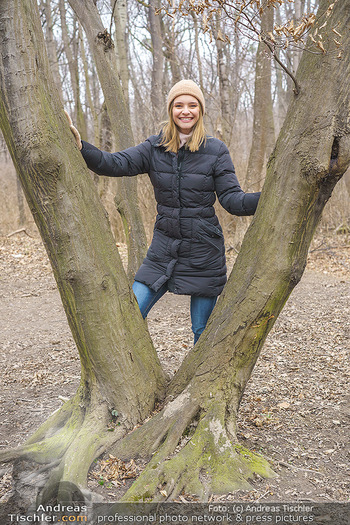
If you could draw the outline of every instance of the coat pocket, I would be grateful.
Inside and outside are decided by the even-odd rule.
[[[221,229],[213,225],[202,220],[200,220],[198,231],[193,231],[192,235],[190,257],[190,265],[196,268],[209,269],[218,269],[222,267],[224,254],[224,244],[223,235]]]
[[[200,235],[202,233],[201,230],[206,233],[209,237],[210,238],[214,238],[216,237],[223,238],[223,234],[222,229],[200,218],[199,221],[200,225],[199,230]]]

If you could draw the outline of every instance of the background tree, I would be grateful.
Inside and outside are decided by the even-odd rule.
[[[160,4],[159,0],[150,0],[148,11],[149,24],[151,37],[153,60],[151,90],[151,99],[153,119],[157,127],[159,126],[162,119],[166,117],[163,114],[163,106],[162,102],[164,98],[163,93],[164,57],[162,46],[163,42],[161,25],[162,21],[160,16],[156,14],[157,10],[160,8]]]
[[[262,41],[258,44],[256,60],[254,103],[253,126],[252,141],[249,158],[245,183],[247,191],[260,191],[263,183],[263,169],[266,162],[273,149],[275,140],[274,133],[274,125],[272,95],[271,62],[272,57],[265,43]],[[265,34],[273,30],[274,20],[274,11],[272,7],[264,10],[261,16],[261,32]]]
[[[115,40],[117,59],[117,65],[123,89],[124,96],[129,108],[129,79],[128,56],[128,40],[127,25],[128,21],[127,8],[127,1],[125,0],[120,1],[112,0],[111,1],[112,10],[115,27]]]
[[[232,128],[232,123],[230,118],[231,112],[229,83],[228,66],[228,60],[227,47],[221,26],[222,22],[221,21],[222,13],[220,10],[216,12],[215,20],[215,24],[213,28],[213,34],[214,32],[217,51],[217,62],[219,82],[219,87],[221,107],[221,122],[219,126],[219,137],[229,146],[231,140]]]
[[[50,66],[57,89],[62,101],[63,101],[63,96],[59,68],[57,53],[57,47],[56,40],[54,34],[54,23],[52,9],[52,5],[51,0],[43,0],[39,3],[44,19],[44,23],[46,42],[47,51],[50,63]]]
[[[79,78],[79,55],[78,50],[80,38],[79,40],[78,24],[76,17],[74,17],[73,24],[73,34],[71,38],[68,31],[66,16],[66,8],[64,0],[59,0],[59,8],[61,24],[62,37],[62,41],[67,59],[68,66],[72,88],[74,105],[73,103],[74,110],[72,116],[77,125],[83,140],[87,140],[87,126],[81,100],[81,94]]]
[[[49,478],[42,495],[43,499],[53,496],[63,498],[61,480],[83,488],[90,461],[107,449],[122,458],[142,456],[151,460],[142,474],[125,495],[125,499],[173,498],[182,490],[204,496],[247,486],[251,474],[272,475],[268,463],[239,446],[236,434],[236,421],[240,400],[266,336],[304,270],[308,248],[325,204],[337,182],[350,165],[349,92],[350,36],[345,30],[350,21],[350,0],[334,2],[321,1],[317,26],[323,37],[325,52],[311,53],[313,42],[304,53],[298,71],[299,94],[294,98],[267,168],[267,176],[257,213],[248,231],[230,278],[202,337],[168,385],[160,366],[121,263],[101,206],[84,164],[69,132],[44,53],[37,8],[34,0],[0,0],[0,119],[3,132],[49,255],[73,335],[78,347],[82,365],[82,380],[76,396],[51,417],[22,447],[0,452],[2,462],[25,457],[48,466]],[[342,37],[342,68],[337,61],[338,47],[331,34],[334,26]],[[179,451],[176,446],[190,423],[194,433]],[[117,420],[114,433],[107,432],[112,410]],[[150,417],[158,399],[163,401],[156,414]]]
[[[116,150],[121,150],[133,145],[133,138],[129,114],[120,80],[117,72],[116,59],[113,49],[114,45],[111,39],[110,33],[103,29],[103,25],[96,6],[92,0],[68,0],[83,26],[91,48],[101,84],[113,132]],[[137,184],[136,179],[120,179],[115,198],[116,205],[122,219],[128,247],[128,277],[132,280],[145,255],[147,243],[146,236],[137,200]]]

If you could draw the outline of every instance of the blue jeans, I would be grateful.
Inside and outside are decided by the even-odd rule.
[[[190,312],[191,314],[192,330],[194,334],[194,344],[195,344],[204,330],[210,315],[217,301],[217,297],[195,296],[191,296]],[[154,305],[168,290],[166,282],[157,292],[154,291],[146,285],[137,281],[134,281],[133,286],[133,290],[140,308],[143,318],[146,318],[149,312]]]

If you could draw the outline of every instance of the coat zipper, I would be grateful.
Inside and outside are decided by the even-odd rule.
[[[183,162],[185,151],[182,147],[178,152],[177,161],[177,168],[178,184],[179,204],[181,209],[182,206],[181,201],[181,179]]]

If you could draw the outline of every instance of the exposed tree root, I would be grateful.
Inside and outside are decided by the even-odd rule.
[[[58,409],[54,412],[48,418],[35,432],[26,442],[27,445],[35,443],[43,440],[52,436],[57,433],[60,428],[64,427],[79,403],[77,399],[78,395],[77,393],[73,398],[68,401]]]
[[[87,499],[85,490],[88,471],[93,461],[107,450],[122,459],[141,457],[151,459],[145,470],[123,497],[123,501],[136,501],[173,499],[182,491],[196,495],[205,501],[211,493],[217,494],[250,488],[249,481],[256,473],[266,478],[274,475],[268,464],[263,458],[244,449],[237,442],[234,431],[235,413],[229,410],[223,395],[222,383],[216,391],[212,383],[213,394],[209,397],[200,391],[198,383],[194,382],[174,399],[169,401],[164,408],[141,426],[128,434],[128,429],[122,420],[113,433],[108,431],[111,416],[108,405],[102,398],[98,390],[94,389],[90,398],[85,398],[82,390],[69,402],[44,423],[26,444],[11,451],[5,451],[0,454],[0,460],[25,459],[41,464],[50,464],[51,469],[43,473],[43,467],[30,475],[23,478],[19,481],[33,492],[35,484],[41,491],[37,498],[38,503],[57,501],[68,503]]]
[[[76,431],[74,438],[67,448],[58,467],[54,470],[43,491],[40,497],[40,501],[46,501],[55,497],[60,501],[68,501],[74,498],[74,493],[78,492],[82,502],[83,498],[81,491],[85,489],[88,471],[94,459],[104,453],[114,441],[119,439],[124,435],[126,431],[125,427],[121,426],[119,430],[114,432],[109,432],[107,428],[109,417],[109,413],[101,407],[100,413],[93,410],[85,417],[83,424],[80,429]],[[72,490],[71,494],[69,486]]]
[[[148,500],[157,501],[170,500],[178,496],[182,491],[186,493],[195,494],[205,501],[211,493],[221,494],[240,489],[250,489],[249,480],[258,474],[264,477],[274,477],[275,475],[268,463],[262,457],[247,450],[238,444],[231,441],[225,427],[225,403],[221,401],[213,401],[207,409],[203,409],[199,423],[193,435],[185,445],[178,451],[176,450],[186,428],[199,411],[192,406],[193,411],[183,410],[170,415],[172,422],[168,427],[167,434],[162,436],[164,440],[141,475],[123,497],[121,501],[143,501]],[[159,423],[155,419],[149,422],[149,432],[152,425],[159,429]],[[163,411],[162,418],[166,417]]]
[[[41,440],[28,443],[12,451],[1,452],[0,459],[6,461],[25,458],[43,464],[50,464],[51,469],[44,472],[42,468],[21,480],[22,484],[40,487],[41,491],[37,499],[38,504],[50,501],[70,502],[86,500],[85,488],[89,468],[94,460],[107,450],[123,459],[142,457],[151,459],[145,470],[123,497],[123,501],[160,501],[175,498],[180,492],[195,494],[205,501],[211,493],[219,494],[241,489],[250,489],[249,481],[256,473],[266,478],[274,475],[267,462],[261,457],[246,450],[238,444],[232,431],[232,413],[228,419],[227,403],[219,393],[213,398],[205,401],[203,394],[199,399],[188,388],[177,397],[168,403],[163,410],[131,433],[125,435],[128,429],[121,423],[114,432],[109,432],[108,428],[111,418],[107,405],[98,395],[90,399],[87,410],[76,401],[80,399],[77,395],[73,404],[61,414],[55,413],[49,421],[56,426],[56,431],[46,423],[36,432],[35,437],[51,436]]]
[[[33,488],[43,489],[41,493],[37,498],[41,503],[55,499],[59,501],[73,501],[77,498],[84,499],[83,494],[86,484],[88,471],[94,459],[103,453],[114,441],[119,440],[128,431],[122,423],[115,432],[108,431],[108,426],[111,421],[111,416],[106,402],[102,401],[97,391],[89,400],[84,399],[82,392],[78,392],[75,397],[49,418],[25,444],[16,448],[0,452],[0,462],[16,461],[19,469],[23,469],[23,460],[33,462],[31,474],[22,476],[19,471],[18,476],[19,486],[26,487],[25,492],[33,494]],[[45,466],[38,469],[34,468],[37,464]]]
[[[167,439],[168,443],[171,437],[176,446],[184,430],[194,416],[198,412],[199,406],[198,401],[190,395],[189,391],[185,391],[172,401],[168,402],[164,409],[149,420],[119,441],[115,442],[110,451],[115,455],[122,459],[137,458],[148,458],[162,446]]]
[[[50,463],[55,459],[61,458],[70,442],[72,441],[74,432],[74,425],[72,424],[73,412],[71,402],[68,402],[69,407],[64,406],[58,411],[53,414],[35,433],[25,444],[13,449],[4,450],[0,452],[0,462],[7,462],[22,458],[42,464]]]

